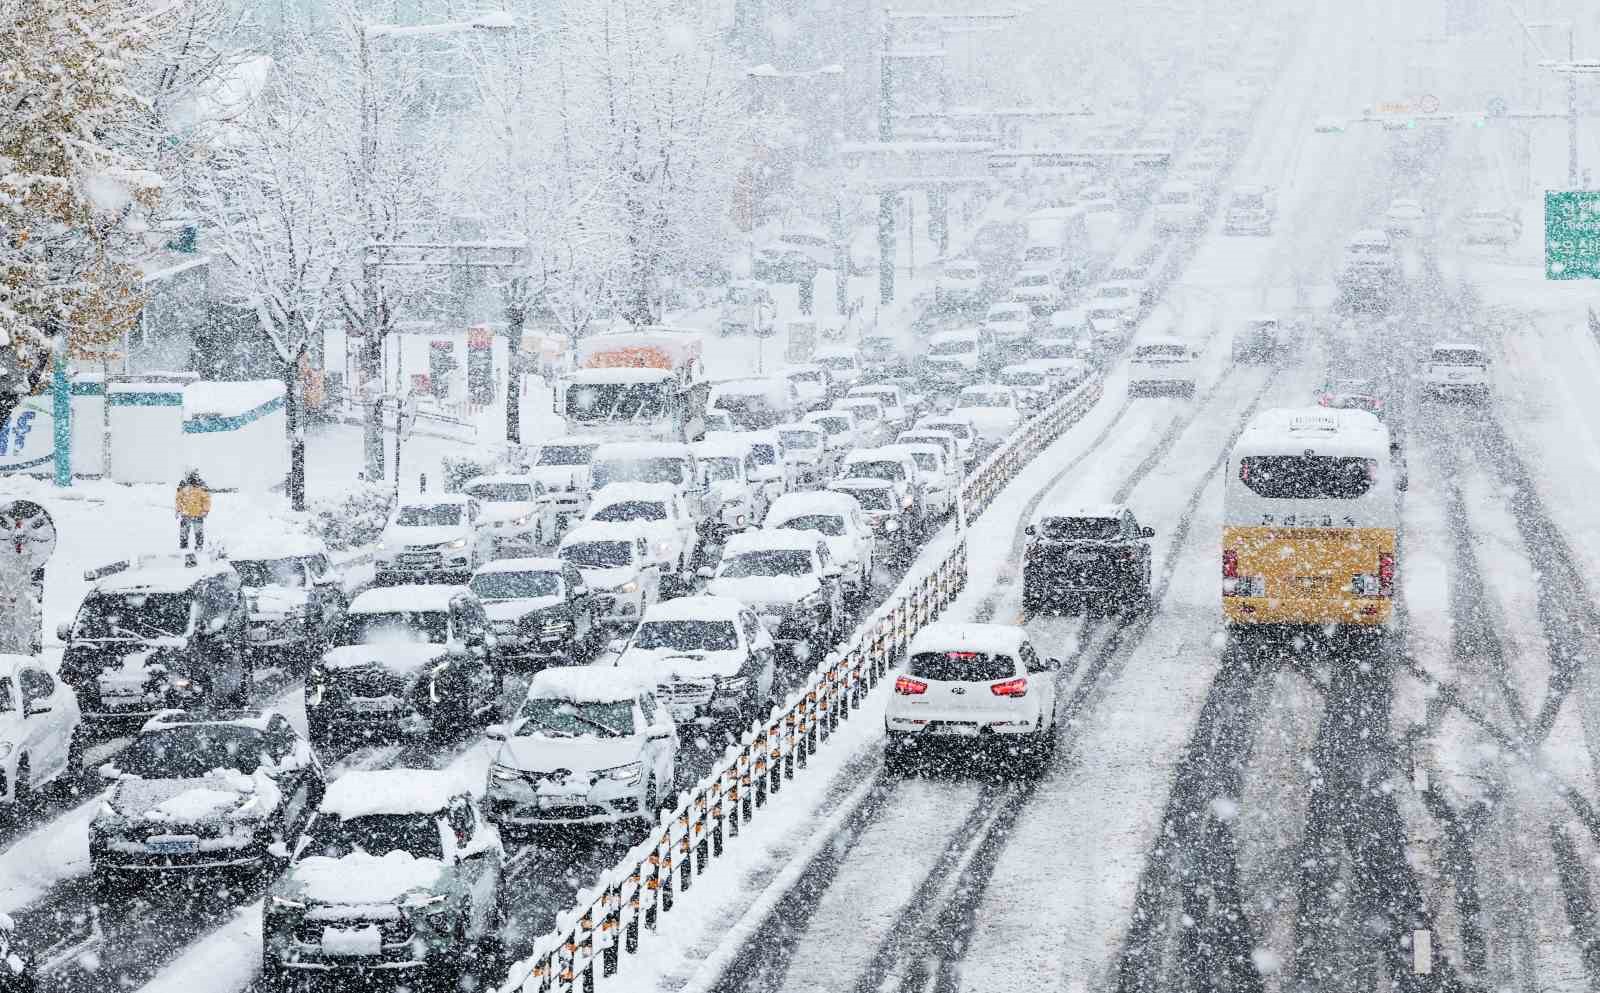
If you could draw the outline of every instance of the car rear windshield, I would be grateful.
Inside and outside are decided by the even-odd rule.
[[[987,682],[1009,678],[1015,674],[1015,661],[1009,656],[980,652],[952,651],[914,654],[910,661],[910,675],[921,679],[946,682]]]
[[[146,779],[186,779],[203,777],[213,769],[231,769],[247,775],[256,772],[267,744],[264,735],[255,729],[236,725],[192,725],[141,732],[116,758],[114,763],[120,771]]]
[[[185,593],[128,593],[124,594],[91,594],[84,602],[78,617],[75,635],[81,639],[122,638],[139,640],[166,637],[182,637],[188,629],[191,611],[191,598]]]
[[[675,457],[606,460],[593,466],[595,489],[614,482],[667,483],[679,486],[686,482],[686,467],[683,459]]]
[[[317,818],[308,844],[300,855],[301,859],[317,856],[339,859],[358,851],[380,858],[393,851],[405,852],[419,859],[425,858],[442,860],[444,855],[437,813],[417,814],[375,814],[346,819],[324,814]]]
[[[812,514],[795,517],[772,526],[779,529],[795,530],[799,531],[814,530],[831,537],[838,537],[844,534],[843,518],[837,515],[825,514]]]
[[[558,553],[560,558],[578,567],[597,568],[615,568],[629,566],[632,561],[633,543],[629,541],[593,541],[575,543],[562,547]]]
[[[935,454],[927,452],[912,452],[912,457],[920,469],[931,472],[938,470],[939,466],[938,458]]]
[[[804,576],[812,574],[812,563],[810,554],[800,549],[780,549],[741,553],[724,560],[718,574],[719,578],[735,578],[789,576]]]
[[[242,586],[251,588],[278,587],[298,588],[306,585],[306,575],[304,567],[298,558],[287,558],[251,560],[233,559],[231,564],[238,575]]]
[[[466,493],[480,500],[487,502],[528,502],[534,499],[533,487],[526,483],[480,483],[467,486]]]
[[[1430,361],[1434,364],[1460,366],[1486,367],[1486,361],[1482,352],[1469,349],[1436,349],[1432,352]]]
[[[445,644],[448,640],[448,614],[444,611],[413,610],[347,614],[336,640],[341,646],[416,643]]]
[[[568,466],[589,465],[595,450],[598,446],[586,445],[548,445],[541,448],[536,464],[542,466]]]
[[[751,453],[756,463],[760,465],[775,465],[777,461],[777,454],[774,446],[767,443],[758,443],[751,446]]]
[[[845,491],[857,500],[862,509],[870,511],[880,511],[892,509],[891,491],[888,487],[852,488]]]
[[[1263,195],[1256,193],[1250,194],[1239,194],[1234,197],[1233,206],[1237,208],[1248,209],[1262,209],[1265,205],[1265,201]]]
[[[928,354],[941,356],[971,354],[977,350],[977,341],[970,339],[959,339],[932,343]]]
[[[848,356],[822,356],[815,359],[816,364],[832,369],[851,370],[855,365],[855,360]]]
[[[659,501],[626,500],[605,505],[591,515],[591,520],[605,522],[651,521],[666,521],[668,516],[665,504]]]
[[[517,715],[521,722],[515,736],[529,736],[537,734],[559,737],[627,737],[633,733],[632,701],[628,699],[613,701],[574,701],[565,699],[532,697],[526,700]]]
[[[1005,384],[1015,386],[1042,386],[1045,382],[1045,377],[1042,372],[1034,371],[1016,371],[1002,374],[1002,380]]]
[[[822,440],[818,433],[806,431],[782,431],[780,435],[780,439],[786,448],[797,449],[812,449],[820,447]]]
[[[1065,342],[1067,343],[1053,343],[1037,345],[1035,354],[1041,358],[1074,358],[1079,353],[1075,343]]]
[[[1187,354],[1185,347],[1177,344],[1162,344],[1158,345],[1141,345],[1136,348],[1135,353],[1137,358],[1166,357],[1183,357]]]
[[[646,650],[707,651],[729,651],[737,648],[737,633],[734,623],[728,620],[685,620],[646,621],[640,625],[634,638],[633,647]]]
[[[458,504],[438,504],[434,505],[407,505],[401,507],[396,516],[396,523],[403,527],[454,526],[461,523],[463,507]]]
[[[830,434],[836,434],[848,432],[852,429],[852,421],[847,415],[838,417],[830,417],[816,418],[811,421]]]
[[[1044,520],[1041,525],[1041,531],[1047,539],[1063,541],[1086,540],[1114,540],[1121,536],[1121,523],[1117,518],[1094,517],[1051,517]]]
[[[1004,393],[996,392],[992,393],[978,393],[964,394],[959,398],[957,406],[961,408],[1008,408],[1012,406],[1010,396]]]
[[[520,572],[495,572],[479,574],[470,581],[469,588],[483,601],[530,598],[557,595],[561,593],[561,578],[559,573],[552,571],[524,571]]]
[[[896,460],[885,460],[874,460],[852,461],[847,464],[846,472],[849,477],[882,479],[889,481],[900,481],[906,478],[905,466]]]
[[[1355,499],[1368,492],[1376,476],[1376,460],[1357,457],[1302,456],[1251,456],[1240,459],[1239,477],[1246,487],[1259,496],[1276,499]]]

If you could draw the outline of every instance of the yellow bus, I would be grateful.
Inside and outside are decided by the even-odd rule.
[[[1238,439],[1228,459],[1225,479],[1222,554],[1222,607],[1229,626],[1269,624],[1383,626],[1390,620],[1396,587],[1396,472],[1388,430],[1375,415],[1361,410],[1313,408],[1265,410],[1254,416]]]

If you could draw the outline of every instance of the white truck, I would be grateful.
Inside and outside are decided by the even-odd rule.
[[[699,333],[664,327],[647,327],[597,335],[580,341],[575,356],[576,368],[562,378],[555,393],[555,410],[566,419],[568,431],[607,441],[692,441],[704,433],[703,419],[709,388],[703,365],[703,339]]]

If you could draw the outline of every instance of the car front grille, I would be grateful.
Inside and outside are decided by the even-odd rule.
[[[660,683],[657,689],[658,700],[669,706],[704,706],[710,702],[715,693],[715,682],[709,679],[697,680],[685,680],[681,679]]]

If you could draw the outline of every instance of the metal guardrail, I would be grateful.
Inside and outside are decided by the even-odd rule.
[[[967,573],[966,533],[961,531],[954,545],[919,573],[914,566],[897,597],[877,609],[845,643],[827,656],[783,705],[748,729],[711,772],[682,794],[676,810],[662,814],[656,829],[579,896],[577,905],[557,916],[557,929],[538,939],[531,955],[515,964],[500,993],[592,993],[598,976],[615,976],[621,968],[623,956],[637,954],[660,920],[741,832],[799,772],[888,673],[915,633],[938,617],[964,587]],[[968,520],[980,515],[1016,473],[1087,412],[1102,395],[1101,382],[1093,379],[1028,421],[969,475],[961,487]]]

